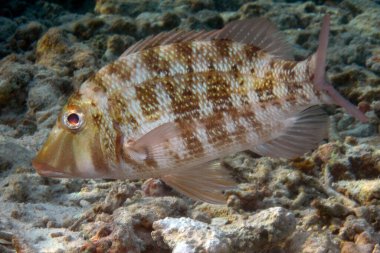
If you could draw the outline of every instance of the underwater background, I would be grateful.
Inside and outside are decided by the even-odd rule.
[[[379,134],[380,112],[380,1],[358,0],[330,1],[170,0],[114,0],[54,1],[0,0],[0,252],[184,252],[255,252],[346,252],[380,252],[380,138]],[[329,139],[314,151],[294,160],[274,159],[243,152],[223,159],[240,187],[229,195],[227,205],[214,205],[194,201],[179,194],[156,180],[149,190],[143,181],[62,179],[45,178],[38,175],[31,165],[31,160],[42,145],[69,95],[100,68],[116,59],[121,53],[136,42],[150,35],[178,28],[188,30],[217,29],[234,20],[252,17],[265,17],[271,20],[285,35],[292,47],[296,60],[302,60],[316,51],[322,18],[327,14],[331,16],[331,26],[327,74],[335,88],[369,116],[369,123],[359,123],[340,108],[331,106],[325,108],[330,115]]]

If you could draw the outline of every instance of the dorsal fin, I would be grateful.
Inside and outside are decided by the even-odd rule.
[[[244,44],[247,44],[255,46],[268,53],[272,55],[283,59],[292,60],[293,58],[291,51],[291,47],[286,41],[285,37],[280,33],[272,22],[265,18],[251,18],[244,20],[238,20],[230,23],[216,33],[214,39],[227,39]]]
[[[140,41],[133,45],[124,52],[121,56],[125,56],[154,47],[183,42],[207,40],[214,34],[220,30],[204,31],[178,31],[174,30],[169,32],[162,32],[156,35],[152,35],[145,39]]]
[[[235,21],[228,24],[223,28],[219,30],[205,31],[192,31],[188,32],[184,31],[177,31],[163,32],[157,35],[148,37],[148,38],[138,42],[126,50],[122,55],[122,58],[130,54],[140,51],[159,46],[182,42],[197,41],[222,40],[228,40],[244,44],[252,45],[272,55],[280,58],[289,60],[293,59],[291,52],[291,47],[286,42],[282,35],[270,21],[264,18],[253,18],[249,19]]]

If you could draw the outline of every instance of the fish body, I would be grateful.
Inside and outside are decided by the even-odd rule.
[[[328,18],[325,19],[320,38],[322,42],[316,54],[300,62],[294,61],[289,54],[289,49],[279,36],[272,24],[263,19],[236,21],[219,30],[208,32],[172,32],[162,33],[134,45],[114,62],[102,68],[73,94],[63,109],[47,141],[33,162],[40,175],[63,177],[134,179],[156,177],[188,196],[213,203],[221,203],[225,201],[221,192],[235,185],[226,171],[221,168],[218,159],[229,154],[244,150],[251,150],[262,155],[290,158],[299,156],[317,146],[319,141],[326,135],[327,116],[318,105],[335,103],[341,105],[358,118],[365,121],[365,116],[343,98],[325,81],[324,74],[325,55],[327,46]]]

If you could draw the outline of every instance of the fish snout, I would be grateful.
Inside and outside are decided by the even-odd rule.
[[[52,177],[73,177],[72,175],[76,170],[75,156],[72,147],[72,143],[71,136],[60,129],[53,129],[51,133],[41,149],[33,160],[32,165],[41,176]]]
[[[92,136],[84,135],[82,136],[73,134],[60,130],[53,129],[51,134],[32,162],[32,165],[41,176],[51,177],[72,178],[115,178],[124,177],[122,173],[118,171],[110,171],[106,160],[101,149],[99,139],[97,136]]]

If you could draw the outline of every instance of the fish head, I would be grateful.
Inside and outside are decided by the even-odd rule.
[[[72,96],[62,110],[57,119],[56,123],[51,132],[47,140],[32,162],[33,166],[40,175],[51,177],[80,178],[103,178],[107,177],[108,169],[109,166],[101,147],[100,138],[100,128],[98,120],[102,115],[90,100],[82,98],[79,93]]]

